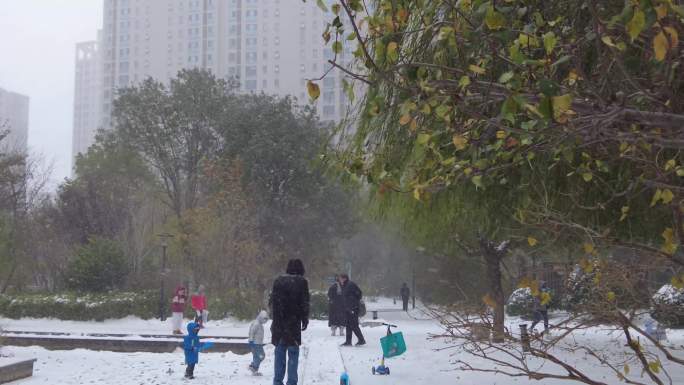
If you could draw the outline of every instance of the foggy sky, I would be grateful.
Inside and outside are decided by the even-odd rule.
[[[75,43],[95,39],[102,22],[102,0],[0,0],[0,87],[30,96],[29,137],[29,152],[42,155],[47,162],[54,162],[53,187],[70,175],[73,110]]]

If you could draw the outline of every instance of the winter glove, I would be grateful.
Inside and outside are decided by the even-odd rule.
[[[302,319],[302,326],[301,330],[304,331],[307,329],[309,321],[308,319],[304,319],[303,321]]]

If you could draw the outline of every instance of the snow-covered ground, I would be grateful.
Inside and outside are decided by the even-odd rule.
[[[512,378],[494,374],[458,371],[454,361],[459,359],[466,360],[476,366],[487,365],[456,349],[449,349],[449,341],[442,339],[429,339],[429,335],[442,333],[439,323],[416,311],[409,315],[402,312],[380,313],[381,317],[398,325],[406,340],[408,351],[402,356],[386,361],[391,370],[391,376],[372,376],[371,367],[378,364],[381,354],[379,340],[387,331],[382,327],[366,327],[362,329],[369,344],[363,347],[338,348],[344,337],[332,337],[325,321],[312,321],[304,336],[303,346],[300,355],[300,385],[338,384],[341,373],[346,366],[354,385],[404,384],[408,385],[501,384],[562,384],[553,380],[535,381],[524,378]],[[36,347],[3,347],[0,354],[5,356],[0,361],[21,358],[37,358],[33,377],[16,383],[20,385],[47,384],[183,384],[187,381],[182,379],[184,368],[182,350],[169,354],[147,353],[117,353],[80,350],[66,351],[49,351]],[[252,377],[246,368],[251,361],[251,355],[237,355],[230,353],[203,353],[195,372],[196,378],[192,383],[199,384],[264,385],[272,383],[273,349],[270,345],[266,347],[267,358],[262,364],[263,377]],[[156,321],[146,321],[128,318],[103,322],[72,322],[52,320],[14,320],[0,319],[0,326],[10,330],[55,331],[74,333],[94,333],[168,334],[168,326]],[[577,334],[575,338],[582,343],[614,350],[618,354],[625,347],[613,336],[599,328],[592,328]],[[241,336],[247,334],[248,323],[232,320],[212,321],[200,334],[220,336]],[[617,376],[604,368],[595,366],[595,361],[581,355],[572,358],[577,366],[589,371],[593,377],[610,384],[620,384]],[[665,364],[675,384],[684,384],[684,368]],[[681,347],[684,343],[684,332],[669,331],[670,344]],[[389,299],[367,303],[368,309],[396,307]],[[512,319],[510,325],[518,324],[519,320]],[[680,349],[677,354],[684,356]]]

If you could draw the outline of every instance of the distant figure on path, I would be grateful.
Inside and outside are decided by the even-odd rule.
[[[186,303],[187,299],[186,290],[184,286],[177,286],[174,297],[172,299],[171,309],[172,311],[172,324],[173,334],[178,335],[184,334],[181,330]]]
[[[329,319],[328,323],[332,333],[332,337],[336,335],[336,331],[338,328],[340,332],[340,336],[345,336],[344,329],[346,324],[345,317],[344,298],[342,294],[342,287],[339,281],[339,276],[335,275],[335,283],[329,288],[328,293],[329,307],[328,311]]]
[[[403,307],[403,311],[408,311],[408,306],[410,295],[410,290],[405,282],[403,284],[400,290],[400,294],[402,299]]]
[[[297,385],[298,379],[298,367],[299,347],[301,343],[301,332],[307,329],[309,318],[310,296],[307,279],[303,278],[305,271],[302,261],[298,259],[293,259],[288,262],[286,273],[275,280],[270,298],[271,312],[273,321],[271,326],[272,342],[275,346],[274,369],[274,376],[273,385],[282,385],[287,368],[287,385]]]
[[[551,289],[547,286],[546,282],[542,281],[539,289],[540,293],[539,297],[534,297],[533,322],[530,329],[533,330],[538,323],[543,320],[544,324],[544,328],[545,332],[548,331],[549,327],[548,310],[550,306],[551,296]]]
[[[342,346],[352,346],[352,332],[357,338],[357,346],[365,345],[365,340],[359,326],[359,314],[361,305],[362,291],[354,282],[350,281],[347,274],[340,274],[339,278],[339,282],[342,288],[342,294],[344,298],[346,325],[346,341]]]
[[[262,310],[251,324],[249,330],[248,342],[253,355],[253,360],[249,367],[250,371],[256,376],[261,376],[259,369],[261,362],[265,359],[264,344],[264,325],[268,320],[268,316],[267,312]]]
[[[208,317],[207,302],[205,294],[205,286],[200,284],[195,294],[192,295],[191,300],[192,307],[196,313],[196,319],[199,319],[201,321],[199,324],[202,329],[205,325],[207,323]]]

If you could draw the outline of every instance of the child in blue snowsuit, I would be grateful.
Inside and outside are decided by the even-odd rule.
[[[184,337],[183,348],[184,346],[185,361],[187,365],[185,376],[185,378],[192,379],[194,378],[194,368],[198,361],[199,353],[202,349],[204,344],[200,343],[198,333],[200,329],[200,324],[191,321],[187,326],[188,335]]]

